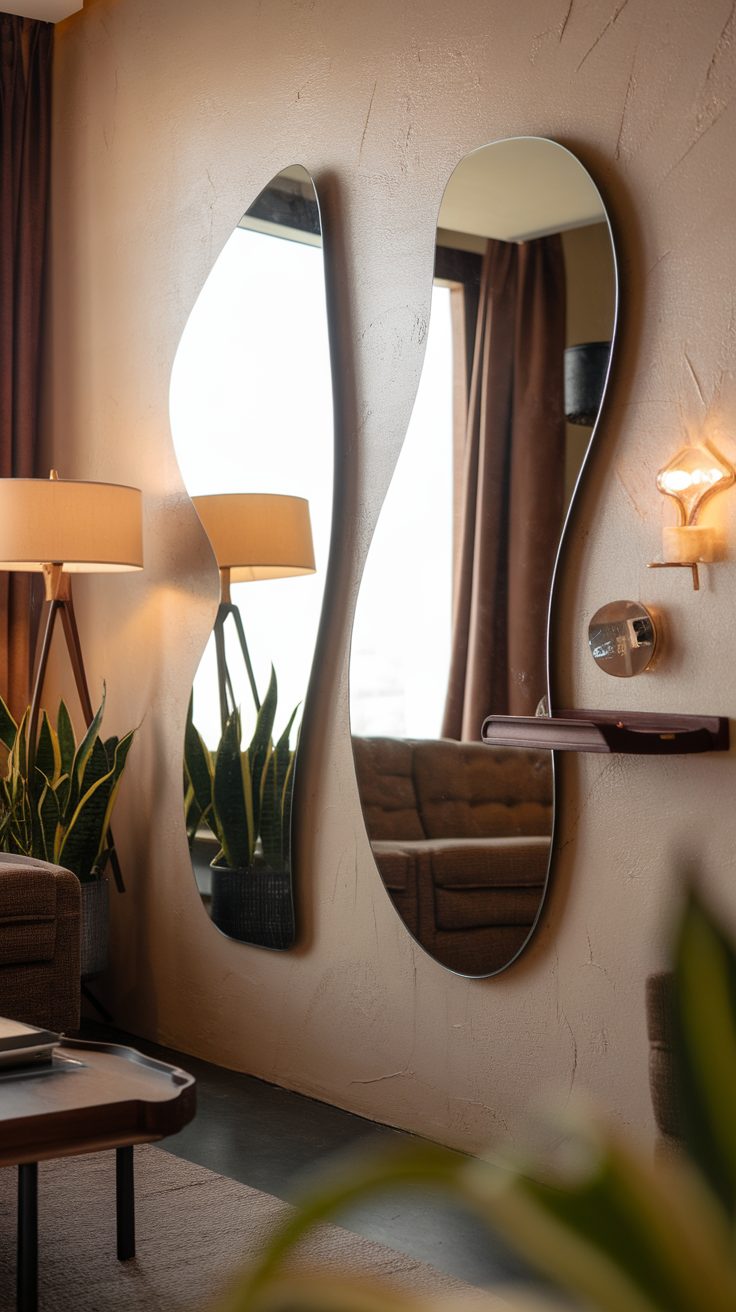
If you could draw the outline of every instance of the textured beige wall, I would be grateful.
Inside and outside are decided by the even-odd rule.
[[[359,810],[349,748],[346,675],[351,612],[365,554],[407,423],[422,362],[437,208],[450,171],[468,149],[509,134],[548,134],[577,151],[608,199],[622,260],[623,314],[611,393],[575,517],[556,619],[555,691],[576,704],[735,713],[733,634],[735,560],[705,571],[703,591],[694,596],[684,571],[648,572],[663,516],[653,476],[690,426],[722,425],[724,447],[732,454],[734,310],[733,30],[730,0],[647,4],[642,0],[456,0],[372,0],[98,0],[58,30],[49,441],[65,473],[140,483],[146,491],[146,573],[78,588],[81,623],[94,681],[109,680],[111,728],[144,718],[115,825],[130,891],[114,903],[113,965],[104,990],[119,1022],[137,1032],[381,1119],[472,1149],[516,1129],[531,1099],[544,1084],[592,1090],[619,1122],[649,1133],[642,981],[659,956],[683,855],[696,854],[711,885],[731,895],[736,818],[733,759],[568,758],[562,770],[562,807],[552,890],[535,944],[516,968],[493,982],[468,982],[445,973],[414,947],[391,909],[371,860]],[[332,307],[341,324],[337,347],[340,498],[336,526],[334,603],[327,615],[304,743],[298,848],[304,943],[295,953],[270,955],[224,940],[206,919],[191,877],[181,817],[180,751],[187,695],[215,611],[216,571],[177,472],[168,426],[167,390],[178,337],[214,258],[242,212],[273,174],[296,160],[312,170],[323,202]],[[671,648],[657,672],[624,686],[598,673],[584,648],[587,619],[599,603],[618,596],[644,599],[665,611]],[[736,535],[736,499],[725,505]]]

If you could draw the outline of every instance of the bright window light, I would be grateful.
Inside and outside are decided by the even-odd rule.
[[[371,545],[360,590],[352,644],[350,705],[352,732],[357,735],[420,738],[440,737],[450,662],[452,586],[453,414],[453,368],[450,288],[435,286],[424,367],[408,431]]]
[[[333,422],[322,252],[318,246],[239,228],[230,237],[203,288],[184,331],[172,372],[170,410],[176,453],[184,482],[190,496],[232,491],[284,493],[304,497],[309,501],[317,570],[316,575],[232,585],[232,599],[240,607],[259,691],[264,695],[273,662],[279,685],[279,709],[274,731],[278,737],[295,705],[304,701],[320,616],[332,518]],[[220,740],[220,724],[214,644],[211,639],[196,675],[194,686],[194,720],[211,748]],[[234,694],[243,714],[244,737],[247,742],[255,720],[252,701],[234,634],[228,634],[228,664],[234,679],[243,672]]]

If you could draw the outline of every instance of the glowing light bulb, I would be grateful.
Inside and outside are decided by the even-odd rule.
[[[734,483],[736,476],[732,467],[708,447],[697,445],[682,448],[673,459],[658,473],[656,481],[659,491],[675,500],[678,507],[679,522],[677,526],[665,526],[663,530],[663,548],[666,562],[679,564],[713,560],[717,538],[712,528],[695,524],[704,502],[716,492],[724,489]]]

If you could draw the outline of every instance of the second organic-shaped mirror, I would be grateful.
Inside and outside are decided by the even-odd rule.
[[[446,187],[439,215],[431,318],[423,373],[411,422],[369,553],[358,601],[352,644],[350,705],[355,766],[368,837],[387,892],[410,933],[438,962],[461,974],[480,978],[500,972],[516,959],[534,932],[547,885],[553,823],[554,783],[551,753],[492,748],[481,743],[481,725],[488,714],[532,715],[547,708],[547,622],[552,576],[564,518],[599,410],[608,370],[616,313],[616,268],[611,232],[600,194],[586,170],[567,149],[547,139],[519,138],[494,143],[465,157]]]
[[[220,602],[214,629],[194,680],[184,749],[184,811],[194,873],[203,903],[215,925],[230,937],[260,947],[285,949],[295,942],[291,824],[299,729],[320,617],[331,524],[333,461],[331,381],[319,207],[313,181],[304,168],[294,165],[276,176],[250,207],[221,252],[187,322],[173,367],[170,404],[172,428],[180,470],[208,536],[220,571]]]

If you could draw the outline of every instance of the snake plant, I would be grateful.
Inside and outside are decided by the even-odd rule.
[[[355,1283],[332,1272],[303,1275],[287,1260],[309,1231],[344,1207],[382,1190],[408,1186],[443,1193],[475,1212],[490,1230],[499,1231],[532,1264],[575,1300],[553,1306],[613,1312],[732,1312],[736,1306],[736,1114],[736,951],[702,901],[691,895],[677,936],[672,1020],[678,1103],[685,1136],[685,1152],[656,1167],[586,1111],[569,1111],[557,1127],[559,1144],[552,1162],[543,1166],[532,1157],[475,1161],[428,1144],[390,1150],[349,1162],[305,1199],[271,1239],[257,1265],[243,1277],[219,1312],[417,1312],[427,1308],[382,1286]],[[498,1297],[478,1291],[473,1312],[500,1308]],[[528,1311],[539,1306],[522,1295],[507,1302],[505,1289],[502,1305]],[[434,1312],[449,1312],[466,1304],[440,1298],[430,1301]]]
[[[228,718],[216,751],[211,754],[194,724],[192,704],[190,700],[185,737],[185,808],[190,844],[201,824],[206,824],[217,838],[220,848],[212,864],[233,869],[253,868],[259,839],[263,860],[271,869],[282,869],[288,865],[291,805],[293,789],[295,750],[290,747],[290,736],[298,708],[294,710],[281,737],[273,744],[272,734],[277,708],[278,693],[276,676],[272,667],[268,690],[259,710],[252,739],[247,748],[242,748],[242,727],[239,709],[234,710]]]
[[[112,852],[109,836],[110,819],[135,731],[103,741],[99,733],[104,712],[105,694],[100,706],[79,744],[65,702],[61,700],[55,727],[43,710],[33,766],[29,770],[28,709],[18,725],[0,697],[0,741],[7,752],[4,774],[0,775],[0,850],[52,862],[72,871],[83,883],[101,875]]]

